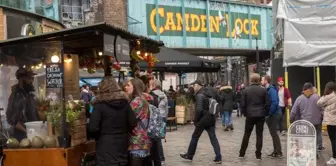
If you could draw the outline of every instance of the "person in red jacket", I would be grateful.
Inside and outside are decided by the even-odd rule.
[[[283,118],[287,117],[286,116],[286,108],[292,105],[291,96],[290,92],[288,88],[284,86],[284,81],[283,77],[278,77],[278,81],[277,79],[278,84],[278,88],[279,106],[282,113],[282,117],[279,124],[279,129],[282,135],[285,135],[286,133],[285,128],[284,130],[282,123],[283,125]]]

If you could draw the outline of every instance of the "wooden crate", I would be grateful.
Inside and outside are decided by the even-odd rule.
[[[187,122],[186,117],[186,107],[184,106],[176,105],[175,109],[176,111],[175,115],[176,115],[177,120],[177,124],[185,124]]]
[[[72,129],[70,133],[71,139],[71,146],[76,146],[85,143],[87,140],[87,130],[86,125],[87,123],[86,118],[83,118],[76,120],[73,125]]]

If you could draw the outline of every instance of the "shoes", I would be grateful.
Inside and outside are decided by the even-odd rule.
[[[161,165],[165,165],[165,161],[161,161]]]
[[[229,131],[230,129],[228,125],[227,127],[225,127],[224,131]]]
[[[256,156],[257,161],[258,160],[261,160],[261,156]]]
[[[274,152],[266,156],[273,158],[283,158],[283,154],[282,153],[278,153]]]
[[[187,154],[180,154],[180,157],[187,161],[192,161],[193,159],[193,157],[192,157]]]
[[[323,147],[319,147],[318,150],[320,152],[326,149]]]
[[[327,165],[335,165],[336,163],[336,158],[331,158],[327,163]]]
[[[282,131],[281,134],[281,136],[284,136],[288,133],[286,131]]]
[[[215,159],[214,161],[213,159],[213,163],[218,164],[222,164],[222,160],[218,159]]]
[[[234,130],[233,125],[229,125],[230,130]]]

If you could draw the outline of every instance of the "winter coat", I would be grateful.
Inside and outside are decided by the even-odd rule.
[[[91,94],[88,90],[84,89],[83,89],[80,94],[80,99],[84,101],[85,103],[89,103],[90,102],[92,97],[92,92]]]
[[[270,108],[270,102],[268,94],[265,88],[262,87],[258,84],[252,84],[252,85],[248,87],[242,92],[241,105],[242,113],[247,117],[263,117],[267,116]]]
[[[241,101],[242,91],[240,90],[241,91],[236,91],[235,94],[235,102],[240,102]]]
[[[275,114],[280,114],[281,112],[279,106],[279,99],[277,89],[276,90],[275,86],[269,85],[266,89],[268,93],[269,98],[271,103],[270,104],[269,115],[271,116]]]
[[[139,97],[135,97],[130,103],[130,105],[132,109],[135,114],[137,120],[137,124],[135,128],[133,130],[130,136],[129,146],[128,150],[145,150],[149,151],[151,144],[151,143],[150,139],[147,134],[147,129],[149,122],[150,115],[148,107],[148,103]],[[146,100],[153,100],[153,98],[148,94],[143,94]],[[152,99],[149,98],[151,97]]]
[[[13,137],[20,141],[25,138],[27,137],[27,133],[20,130],[19,130],[14,127],[16,124],[20,123],[25,127],[24,123],[28,122],[37,121],[39,120],[38,117],[35,101],[35,97],[33,93],[28,93],[17,85],[12,86],[12,92],[8,100],[8,107],[6,111],[6,115],[7,121],[9,125],[13,126],[14,130],[13,133]]]
[[[195,126],[200,127],[207,127],[214,126],[216,121],[216,117],[215,116],[210,114],[209,111],[209,98],[211,97],[213,98],[217,96],[211,96],[211,92],[207,91],[207,89],[206,88],[202,88],[196,93],[195,100],[195,113],[194,122]]]
[[[219,96],[220,100],[221,110],[219,111],[224,112],[232,112],[233,109],[234,99],[235,101],[233,91],[231,86],[224,86],[220,88]]]
[[[317,104],[318,99],[319,101],[319,96],[311,91],[310,90],[306,90],[297,98],[291,110],[290,121],[293,122],[296,120],[306,120],[310,122],[314,125],[320,125],[322,122],[322,109]]]
[[[119,165],[127,165],[128,161],[128,155],[127,151],[129,143],[129,133],[133,130],[137,123],[136,118],[127,100],[120,99],[108,102],[100,102],[94,105],[94,110],[90,118],[88,129],[96,141],[96,149],[97,165],[104,166]]]
[[[152,93],[158,97],[158,107],[160,111],[160,113],[163,118],[167,118],[168,116],[168,99],[164,92],[163,92],[159,89],[155,89],[157,90],[153,90]]]
[[[320,107],[323,107],[324,109],[323,124],[336,126],[336,96],[335,92],[332,92],[331,94],[323,96],[317,101],[317,105]]]

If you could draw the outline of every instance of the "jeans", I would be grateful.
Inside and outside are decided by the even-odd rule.
[[[240,105],[240,102],[236,102],[237,106],[237,116],[242,116]]]
[[[220,160],[222,159],[220,147],[218,140],[216,136],[215,130],[215,126],[205,127],[198,127],[196,126],[194,131],[192,135],[191,142],[190,142],[187,154],[188,156],[193,157],[195,154],[197,147],[198,141],[202,134],[204,130],[206,130],[210,139],[210,141],[213,147],[214,151],[216,155],[216,160]]]
[[[161,139],[158,143],[159,149],[160,160],[163,161],[165,161],[164,153],[163,148],[162,141]],[[165,123],[167,123],[167,118],[162,118]]]
[[[241,157],[245,156],[246,150],[248,146],[250,137],[253,130],[254,126],[256,126],[256,147],[256,151],[255,153],[257,157],[261,157],[261,152],[263,144],[263,134],[265,119],[265,117],[247,117],[245,121],[245,127],[244,134],[242,142],[241,147],[239,154]]]
[[[324,147],[323,146],[322,131],[322,125],[314,125],[316,132],[316,138],[317,136],[316,142],[317,140],[316,144],[317,146],[316,145],[317,149],[320,148]]]
[[[280,132],[284,131],[285,130],[287,129],[284,129],[283,121],[285,117],[286,119],[286,107],[281,107],[280,105],[279,109],[280,108],[282,115],[279,122],[279,128]]]
[[[153,164],[153,166],[161,166],[160,153],[160,149],[159,144],[161,143],[161,139],[151,139],[152,144],[150,154],[150,159]]]
[[[225,110],[222,114],[222,124],[226,126],[232,125],[232,112],[226,111]]]
[[[333,158],[336,158],[336,126],[334,126],[328,125],[327,128],[329,137],[331,142],[332,148],[332,152]]]
[[[281,113],[277,114],[275,114],[268,117],[267,122],[267,123],[271,137],[272,137],[273,143],[274,153],[282,154],[281,145],[280,139],[278,134],[277,131],[277,127],[281,118]]]

